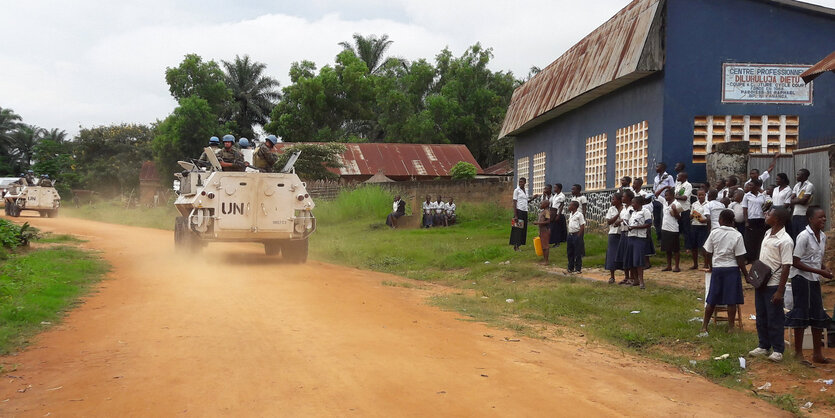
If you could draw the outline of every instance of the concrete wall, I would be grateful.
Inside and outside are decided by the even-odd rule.
[[[654,158],[660,161],[662,141],[663,80],[661,74],[656,74],[636,82],[587,104],[581,108],[562,115],[516,137],[514,143],[514,171],[519,158],[530,157],[529,178],[533,173],[533,155],[540,152],[546,152],[546,183],[562,183],[565,191],[569,191],[572,184],[580,184],[585,186],[585,144],[587,138],[605,133],[607,137],[607,150],[606,187],[613,187],[615,179],[615,150],[617,130],[643,121],[648,121],[649,137],[648,164],[647,173],[651,180],[655,170],[650,167]],[[532,183],[528,178],[529,191]]]
[[[664,140],[663,159],[669,163],[682,160],[687,163],[691,183],[705,180],[705,164],[692,165],[693,118],[698,115],[799,115],[799,147],[808,147],[831,142],[835,135],[835,119],[831,110],[835,108],[835,81],[823,79],[813,83],[813,105],[781,104],[750,104],[722,103],[722,66],[725,62],[775,64],[814,64],[832,52],[835,35],[835,17],[818,14],[757,0],[667,0],[666,59],[664,74]]]

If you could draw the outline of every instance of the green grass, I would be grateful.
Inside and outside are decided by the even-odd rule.
[[[162,204],[155,208],[138,207],[134,208],[125,208],[119,199],[113,199],[75,207],[67,206],[60,209],[60,216],[67,216],[110,223],[160,229],[173,230],[174,220],[178,214],[173,204]]]
[[[29,339],[46,325],[58,321],[62,316],[90,286],[99,280],[107,270],[107,266],[92,253],[66,246],[56,246],[13,255],[0,265],[0,355],[12,352],[26,345]]]
[[[55,244],[66,243],[80,243],[85,241],[74,236],[67,234],[55,234],[47,232],[43,234],[43,236],[36,241],[42,243],[51,243]]]

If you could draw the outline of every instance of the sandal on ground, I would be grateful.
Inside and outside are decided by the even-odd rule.
[[[681,269],[677,268],[675,269],[673,269],[672,272],[677,272],[675,273],[680,272],[681,272]]]
[[[612,277],[613,278],[609,278],[608,283],[609,284],[613,284],[615,283],[615,279]]]
[[[618,285],[630,285],[631,283],[632,282],[628,279],[623,279],[622,281],[618,282]]]
[[[704,338],[709,336],[709,333],[705,331],[701,331],[697,336],[699,338]]]
[[[689,267],[689,270],[697,270],[698,268],[698,266],[693,266]]]
[[[835,363],[835,360],[834,360],[830,358],[825,358],[820,361],[812,359],[814,360],[811,360],[815,363],[822,364],[831,364]]]
[[[640,286],[640,283],[637,281],[634,281],[630,284],[634,287],[635,286]]]
[[[813,363],[805,359],[801,359],[803,360],[798,360],[798,363],[801,365],[811,368],[816,368],[816,366],[812,364]]]
[[[668,267],[661,270],[663,272],[672,271],[672,269]]]

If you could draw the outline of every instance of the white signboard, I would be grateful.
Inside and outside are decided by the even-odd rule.
[[[796,104],[813,104],[812,84],[805,84],[799,75],[811,67],[810,65],[768,64],[755,64],[723,63],[723,80],[722,103],[773,103]]]

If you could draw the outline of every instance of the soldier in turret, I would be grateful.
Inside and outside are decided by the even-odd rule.
[[[43,174],[39,183],[39,186],[44,187],[52,187],[53,185],[51,180],[50,179],[48,174]]]
[[[217,156],[223,171],[244,171],[246,165],[242,153],[234,147],[234,136],[230,135],[225,135],[223,138],[223,148],[218,152]]]
[[[215,137],[217,136],[213,136],[209,139],[209,143],[208,145],[215,153],[215,155],[217,155],[220,149],[220,143],[219,138]],[[204,151],[198,161],[203,161],[208,162],[208,158],[205,152]]]
[[[274,146],[278,141],[274,135],[268,135],[265,140],[264,143],[259,146],[253,157],[253,164],[255,167],[263,172],[273,172],[273,167],[278,160],[278,156],[274,151]]]

